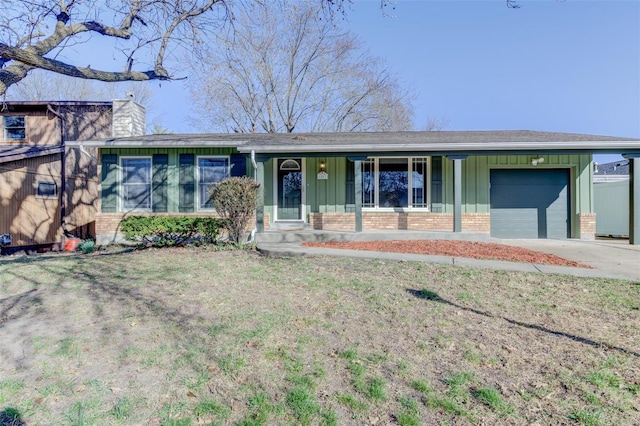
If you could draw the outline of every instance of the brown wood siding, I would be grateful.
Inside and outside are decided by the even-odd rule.
[[[83,238],[95,237],[95,216],[99,208],[99,185],[97,161],[98,149],[66,148],[65,153],[65,188],[63,192],[61,174],[61,155],[49,155],[7,163],[0,165],[0,233],[10,233],[12,237],[12,247],[59,243],[64,232]],[[6,114],[25,116],[26,139],[19,141],[2,141],[4,134],[0,118],[0,143],[6,145],[61,146],[63,133],[65,140],[87,140],[112,136],[112,107],[108,105],[81,105],[51,105],[58,115],[41,106],[10,111]],[[57,186],[57,196],[53,198],[36,197],[38,180],[53,181]],[[65,197],[65,212],[62,211],[61,197]],[[60,219],[65,214],[64,225]]]
[[[62,236],[60,204],[61,164],[60,155],[48,155],[39,157],[7,163],[0,165],[0,233],[10,233],[12,237],[12,247],[30,245],[49,244],[60,242]],[[59,191],[57,196],[49,198],[37,197],[36,193],[38,181],[55,182]]]
[[[80,148],[66,148],[66,167],[66,204],[65,231],[81,238],[95,237],[95,217],[99,209],[99,180],[97,159],[98,155],[98,148],[85,148],[83,153]]]
[[[2,114],[2,116],[8,115],[25,116],[25,124],[26,140],[5,140],[3,126],[4,120],[0,119],[0,138],[5,145],[35,145],[39,146],[44,145],[50,146],[55,145],[60,145],[61,140],[59,119],[52,114],[45,111],[31,111],[23,113]]]
[[[28,112],[26,119],[26,129],[27,143],[31,145],[59,145],[61,142],[61,136],[59,119],[56,116],[49,112]]]
[[[65,128],[65,140],[69,141],[82,140],[89,140],[97,138],[104,138],[112,136],[112,107],[104,105],[76,105],[74,106],[67,106],[59,108],[59,111],[64,118]]]

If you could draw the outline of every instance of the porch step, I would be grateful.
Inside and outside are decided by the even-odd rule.
[[[296,231],[290,231],[274,230],[271,228],[267,231],[256,234],[256,240],[257,244],[292,243],[315,242],[340,241],[350,241],[349,239],[345,239],[344,233],[336,232],[306,230]]]
[[[290,221],[277,221],[269,225],[269,231],[280,232],[291,232],[311,230],[308,224],[301,221],[292,220]]]
[[[494,241],[489,234],[474,232],[462,232],[458,233],[439,231],[377,231],[351,232],[312,230],[308,229],[299,231],[275,230],[271,226],[268,231],[256,234],[256,241],[258,245],[265,244],[316,242],[327,242],[336,241],[340,242],[361,241],[390,240],[435,240],[439,239],[454,240],[481,241],[487,242]]]

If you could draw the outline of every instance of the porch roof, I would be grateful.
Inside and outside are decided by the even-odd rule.
[[[253,152],[264,155],[294,154],[305,155],[372,155],[390,153],[408,154],[413,153],[445,155],[450,154],[478,154],[483,155],[511,153],[515,154],[538,153],[603,153],[640,154],[640,139],[584,134],[529,131],[423,131],[387,132],[319,133],[296,133],[210,134],[168,134],[121,138],[113,138],[89,141],[66,142],[70,145],[77,145],[120,148],[139,147],[233,147],[243,154]]]

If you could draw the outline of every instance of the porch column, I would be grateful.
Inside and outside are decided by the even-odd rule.
[[[256,229],[258,233],[264,232],[264,194],[265,190],[264,167],[264,161],[267,161],[263,158],[256,158],[255,178],[256,182],[260,185],[258,192],[256,208]]]
[[[450,155],[446,157],[453,161],[453,182],[454,186],[453,191],[454,198],[453,215],[453,232],[462,232],[462,207],[461,209],[462,201],[462,160],[466,159],[468,155]]]
[[[362,232],[362,165],[361,167],[362,161],[360,160],[354,160],[354,175],[355,197],[355,232]]]
[[[362,232],[363,225],[362,224],[362,161],[367,159],[367,157],[363,155],[350,155],[352,156],[347,156],[347,160],[354,162],[354,178],[355,206],[355,232]]]
[[[629,244],[636,245],[640,245],[640,154],[626,154],[623,156],[629,160],[629,240]]]

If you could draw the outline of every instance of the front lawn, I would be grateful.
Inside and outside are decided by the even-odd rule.
[[[625,281],[484,270],[418,263],[321,257],[284,259],[266,258],[252,252],[188,248],[126,252],[110,251],[86,255],[48,255],[0,259],[0,425],[18,417],[27,424],[114,425],[146,424],[159,425],[237,424],[242,425],[288,425],[559,424],[640,424],[640,285]]]

